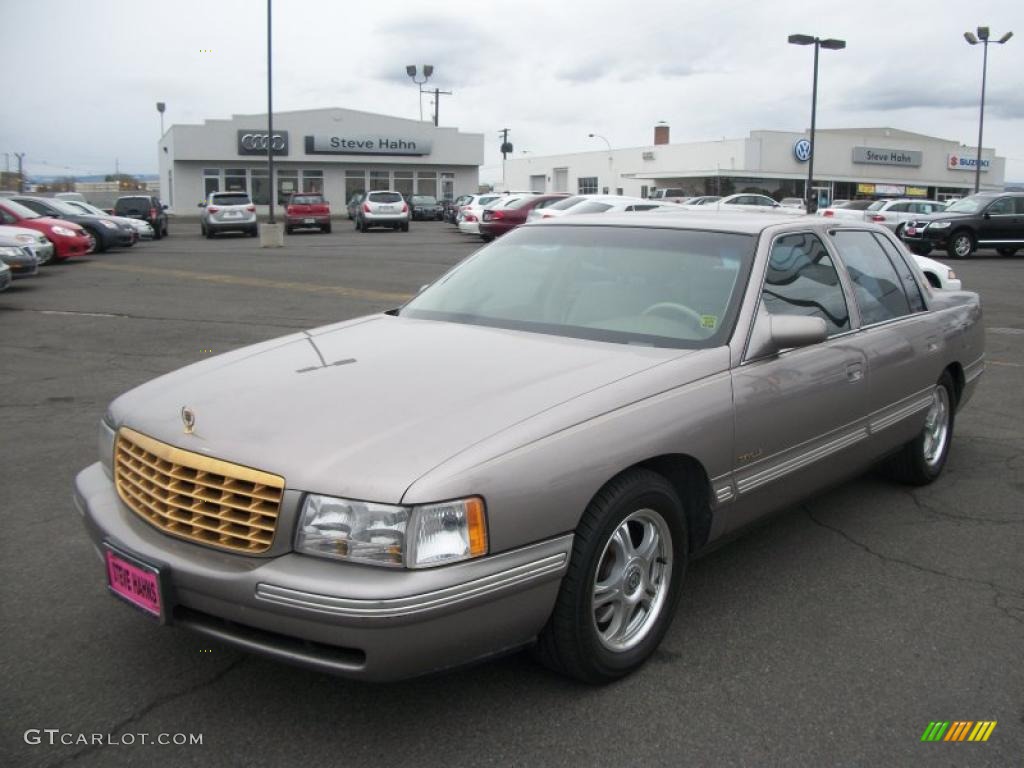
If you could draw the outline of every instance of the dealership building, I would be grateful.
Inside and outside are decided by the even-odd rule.
[[[669,142],[669,126],[660,123],[655,129],[653,145],[552,156],[528,156],[507,160],[505,185],[507,189],[579,193],[605,193],[647,197],[657,188],[683,189],[686,195],[726,195],[742,192],[757,192],[777,198],[805,196],[809,154],[809,133],[755,130],[746,138],[675,144]],[[949,140],[885,127],[857,129],[818,129],[815,134],[814,189],[821,205],[836,199],[914,197],[944,200],[970,194],[974,187],[977,149]],[[1003,190],[1006,159],[986,147],[982,153],[981,189]]]
[[[295,192],[321,192],[338,210],[357,192],[388,189],[443,198],[477,191],[484,152],[483,134],[464,133],[452,127],[436,127],[431,123],[339,108],[274,113],[274,194],[280,206]],[[167,206],[178,215],[198,214],[197,206],[215,191],[246,191],[264,212],[270,200],[271,185],[267,165],[267,114],[254,114],[207,120],[201,125],[172,125],[158,143],[161,194]]]

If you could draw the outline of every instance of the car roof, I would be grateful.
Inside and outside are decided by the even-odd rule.
[[[551,218],[529,223],[523,226],[572,226],[593,225],[619,227],[633,227],[708,231],[756,235],[770,229],[791,230],[873,229],[877,231],[889,231],[868,222],[847,222],[824,217],[810,216],[795,217],[757,213],[720,211],[703,213],[668,207],[657,212],[638,217],[634,213],[622,212],[612,212]]]

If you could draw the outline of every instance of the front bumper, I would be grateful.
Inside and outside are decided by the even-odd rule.
[[[37,275],[39,270],[39,263],[36,257],[4,257],[1,259],[10,269],[12,278],[19,278]]]
[[[944,249],[947,245],[952,227],[935,230],[926,225],[922,227],[916,226],[911,222],[906,225],[900,235],[900,239],[909,246],[914,245],[927,245],[934,249]]]
[[[75,480],[74,503],[98,551],[105,541],[141,560],[167,569],[167,612],[172,622],[249,651],[342,676],[378,681],[407,678],[463,664],[527,644],[538,634],[550,615],[571,550],[572,535],[565,535],[515,550],[441,568],[414,571],[341,563],[291,552],[277,557],[252,557],[230,554],[167,536],[140,519],[120,502],[113,484],[98,462],[82,471]]]
[[[93,248],[93,240],[89,237],[84,235],[74,237],[56,236],[55,245],[55,254],[56,258],[61,260],[76,256],[80,256],[85,255],[91,252]]]
[[[55,251],[54,244],[48,241],[44,243],[32,244],[29,248],[35,253],[39,265],[47,264],[53,258]]]

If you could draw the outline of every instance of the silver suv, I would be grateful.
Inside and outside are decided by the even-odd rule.
[[[942,213],[947,208],[947,203],[931,200],[899,199],[874,201],[864,212],[864,220],[879,224],[892,230],[900,237],[905,226],[909,221],[926,221]]]
[[[258,231],[258,223],[255,206],[247,192],[213,192],[205,203],[198,204],[202,209],[200,222],[202,235],[211,239],[216,233],[232,231],[243,232],[255,237]]]
[[[410,209],[408,204],[399,192],[391,190],[369,191],[363,198],[358,207],[355,220],[355,229],[365,233],[370,227],[386,227],[405,232],[409,231]]]

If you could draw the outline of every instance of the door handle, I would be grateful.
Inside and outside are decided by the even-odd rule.
[[[861,380],[864,374],[862,363],[851,363],[846,366],[846,376],[849,381],[854,382]]]

